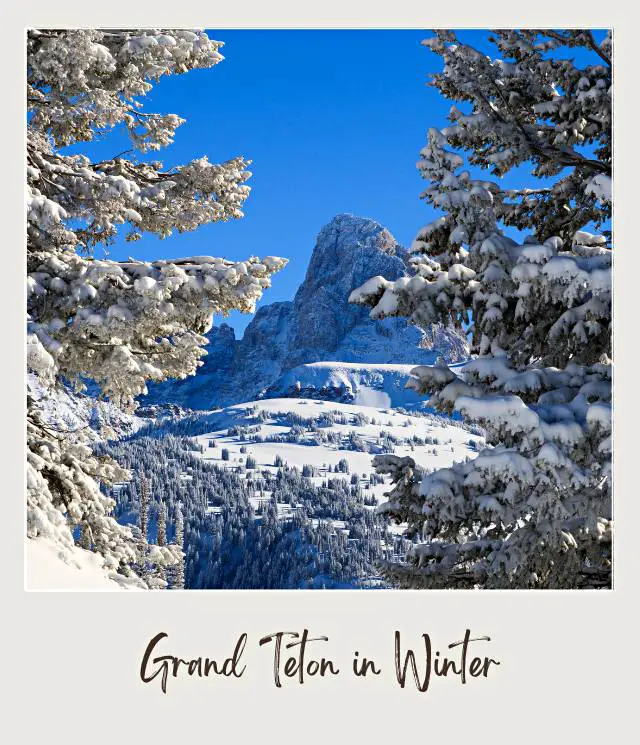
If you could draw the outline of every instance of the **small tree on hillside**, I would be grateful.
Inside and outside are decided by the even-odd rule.
[[[175,544],[179,551],[179,558],[173,570],[173,574],[172,589],[184,589],[185,584],[184,545],[184,521],[181,503],[177,503],[175,513]]]
[[[611,215],[611,36],[597,44],[590,31],[498,31],[492,36],[500,55],[495,60],[465,44],[447,31],[424,43],[444,60],[444,69],[431,82],[444,96],[462,104],[450,110],[451,126],[431,131],[418,166],[429,183],[423,197],[444,214],[421,230],[412,248],[415,276],[391,282],[376,276],[352,294],[351,300],[372,306],[371,317],[404,316],[421,325],[436,322],[471,323],[473,359],[457,374],[443,364],[412,369],[410,387],[431,395],[428,404],[448,413],[457,412],[486,429],[487,446],[472,460],[427,474],[420,473],[412,459],[380,455],[375,461],[378,472],[391,474],[396,484],[383,508],[422,540],[410,550],[407,563],[387,566],[387,573],[403,586],[565,587],[608,586],[611,581],[611,249],[607,222]],[[532,177],[545,179],[538,188],[505,189],[498,178],[519,165],[529,164]],[[466,151],[469,164],[491,172],[498,181],[473,177],[463,164]],[[531,232],[521,244],[503,235],[503,226]],[[592,60],[579,66],[570,56],[575,49]]]
[[[150,497],[148,481],[144,473],[140,473],[140,496],[139,519],[139,525],[142,539],[146,541],[148,540],[148,529],[149,513]]]
[[[167,543],[167,508],[165,503],[161,502],[157,511],[157,535],[156,542],[158,546],[165,546]]]

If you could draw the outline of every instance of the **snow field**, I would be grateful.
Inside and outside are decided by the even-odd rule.
[[[444,422],[435,424],[428,418],[368,406],[292,398],[264,400],[235,405],[222,410],[220,420],[224,425],[194,438],[203,448],[202,458],[218,466],[234,470],[243,466],[248,456],[256,459],[256,469],[247,471],[245,475],[250,478],[252,473],[267,470],[273,473],[277,472],[276,459],[278,455],[287,466],[302,469],[305,464],[317,468],[318,474],[310,478],[317,484],[329,478],[350,478],[353,473],[360,474],[360,483],[363,488],[373,470],[372,465],[373,453],[350,450],[332,443],[311,445],[283,442],[256,442],[249,433],[244,440],[238,435],[227,436],[228,429],[234,425],[256,426],[256,415],[262,412],[272,418],[259,422],[258,434],[265,439],[270,435],[284,435],[290,431],[292,425],[282,424],[282,419],[289,413],[316,420],[327,414],[344,415],[350,422],[346,424],[336,423],[322,428],[322,432],[333,432],[345,439],[353,432],[366,443],[374,447],[380,444],[382,431],[397,438],[438,438],[439,444],[414,445],[402,444],[393,446],[395,455],[412,457],[420,466],[433,470],[451,465],[454,461],[463,460],[475,452],[470,442],[482,443],[482,438],[462,428]],[[370,485],[366,493],[377,497],[379,501],[390,485],[388,479],[386,483]],[[332,470],[343,458],[348,464],[350,473],[336,473]],[[358,423],[354,418],[359,415],[376,422]],[[229,451],[229,460],[222,460],[223,448]],[[208,447],[211,440],[215,441],[215,447]]]

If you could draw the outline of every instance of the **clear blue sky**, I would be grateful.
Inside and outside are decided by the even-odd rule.
[[[319,229],[339,212],[374,218],[384,225],[407,247],[421,226],[433,219],[433,212],[418,198],[424,186],[415,166],[429,126],[443,127],[451,104],[426,84],[430,74],[441,69],[441,60],[419,43],[432,34],[428,31],[211,31],[208,36],[224,42],[224,61],[213,68],[161,79],[144,101],[146,111],[177,114],[188,120],[177,131],[174,145],[150,157],[162,159],[167,168],[206,154],[215,163],[240,155],[252,160],[251,193],[245,204],[244,219],[205,226],[192,233],[174,235],[163,241],[148,235],[132,245],[120,240],[110,250],[112,258],[170,258],[188,255],[216,255],[237,260],[253,255],[280,255],[290,259],[289,265],[273,278],[273,287],[265,293],[262,303],[291,299],[303,278]],[[110,157],[130,147],[123,132],[114,132],[89,148],[91,157]],[[488,32],[467,30],[460,37],[495,55],[495,48],[483,42]],[[252,317],[235,313],[228,319],[239,337]]]

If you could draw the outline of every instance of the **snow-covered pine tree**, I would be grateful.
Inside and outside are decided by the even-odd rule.
[[[80,537],[79,544],[83,549],[87,550],[91,550],[91,537],[88,525],[84,524],[82,527]]]
[[[157,525],[157,535],[156,542],[158,546],[165,546],[167,542],[166,524],[167,516],[167,508],[165,503],[162,501],[158,508]]]
[[[144,155],[170,144],[182,119],[175,115],[144,112],[140,100],[162,76],[211,67],[221,61],[220,44],[201,31],[173,30],[29,30],[27,38],[27,100],[29,111],[27,142],[27,363],[29,373],[54,392],[63,382],[82,388],[85,380],[93,381],[115,404],[134,406],[134,397],[146,391],[145,381],[192,375],[199,364],[213,314],[235,310],[251,312],[273,274],[287,262],[275,257],[235,262],[204,256],[175,260],[117,262],[93,255],[94,247],[111,243],[120,227],[126,225],[131,242],[147,232],[163,238],[210,223],[238,218],[249,191],[247,162],[239,157],[218,166],[204,157],[168,170]],[[107,486],[130,476],[111,459],[94,456],[79,432],[60,431],[45,419],[30,389],[27,404],[28,442],[27,537],[43,536],[55,541],[63,558],[74,545],[73,530],[90,537],[93,550],[101,554],[114,578],[130,575],[140,543],[129,528],[118,524],[110,515],[115,502],[98,489],[98,480]],[[81,154],[67,154],[61,148],[89,142],[119,126],[127,130],[133,150],[96,162]]]
[[[139,525],[142,539],[146,541],[148,540],[148,531],[149,509],[150,498],[148,482],[143,471],[140,475],[140,495],[139,518]]]
[[[167,544],[166,526],[167,512],[166,504],[162,502],[158,505],[156,514],[157,518],[156,545],[159,549],[163,549]],[[167,585],[167,573],[165,569],[166,563],[161,557],[156,563],[153,574],[155,585],[160,589],[164,589]],[[181,559],[177,550],[174,555],[176,559],[170,563],[173,567]]]
[[[452,32],[439,32],[425,44],[443,59],[444,68],[431,82],[446,97],[462,104],[450,110],[451,127],[431,129],[418,166],[429,183],[423,197],[444,214],[420,231],[412,247],[415,276],[391,282],[377,276],[352,293],[351,301],[371,305],[374,319],[397,314],[421,325],[438,321],[471,322],[473,359],[456,373],[443,364],[412,369],[409,387],[430,395],[429,404],[447,413],[456,412],[485,428],[487,447],[473,459],[425,475],[411,459],[385,455],[376,458],[378,472],[391,474],[395,484],[383,509],[399,521],[408,521],[408,535],[421,537],[406,563],[387,566],[387,574],[404,587],[605,587],[611,584],[612,507],[611,502],[611,285],[612,251],[610,243],[612,50],[610,33],[598,44],[590,31],[508,31],[497,31],[490,37],[500,52],[496,60],[459,41]],[[541,186],[506,189],[500,179],[507,171],[525,164]],[[498,180],[472,177],[460,153],[467,153],[468,164],[491,172]],[[529,232],[521,244],[506,236],[504,227]],[[591,61],[578,65],[571,57],[576,48]]]
[[[138,510],[139,538],[136,550],[137,560],[133,566],[137,575],[141,578],[144,583],[150,586],[150,580],[152,575],[149,563],[149,555],[150,551],[149,542],[149,525],[150,493],[149,482],[144,472],[141,470],[139,479],[140,483],[139,512]]]
[[[179,550],[179,560],[173,568],[173,573],[172,589],[184,589],[185,577],[184,554],[184,521],[181,503],[179,501],[175,509],[175,543]]]

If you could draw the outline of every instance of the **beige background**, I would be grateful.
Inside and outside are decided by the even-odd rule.
[[[12,4],[3,22],[2,191],[4,283],[0,298],[5,346],[0,389],[4,425],[1,429],[2,485],[2,655],[10,664],[0,675],[5,713],[1,727],[9,742],[92,743],[147,741],[249,742],[256,739],[284,743],[342,742],[350,737],[369,742],[438,741],[582,743],[626,742],[635,737],[634,714],[637,686],[637,558],[638,493],[633,466],[640,458],[634,383],[638,374],[634,271],[640,250],[632,232],[639,217],[633,172],[638,148],[633,118],[638,116],[637,19],[618,2],[567,4],[540,2],[524,16],[514,3],[419,3],[325,2],[306,12],[294,3],[245,2],[218,9],[213,2],[148,6],[111,0],[97,8],[81,2]],[[23,589],[23,214],[23,122],[25,25],[272,27],[465,27],[495,26],[614,27],[616,46],[616,243],[624,247],[615,257],[616,427],[615,437],[616,515],[615,591],[611,592],[420,592],[398,591],[308,592],[26,593]],[[421,633],[429,633],[438,648],[461,638],[467,626],[474,635],[489,635],[491,655],[503,663],[485,680],[435,679],[426,694],[396,685],[393,667],[393,631],[402,630],[404,644],[419,646]],[[171,679],[166,697],[155,683],[143,686],[137,673],[147,640],[160,631],[170,634],[161,651],[183,656],[227,657],[241,631],[249,634],[242,679]],[[273,687],[271,649],[258,648],[258,638],[272,631],[304,629],[330,637],[323,650],[344,670],[338,677]],[[358,680],[349,672],[354,649],[376,660],[383,674]]]

